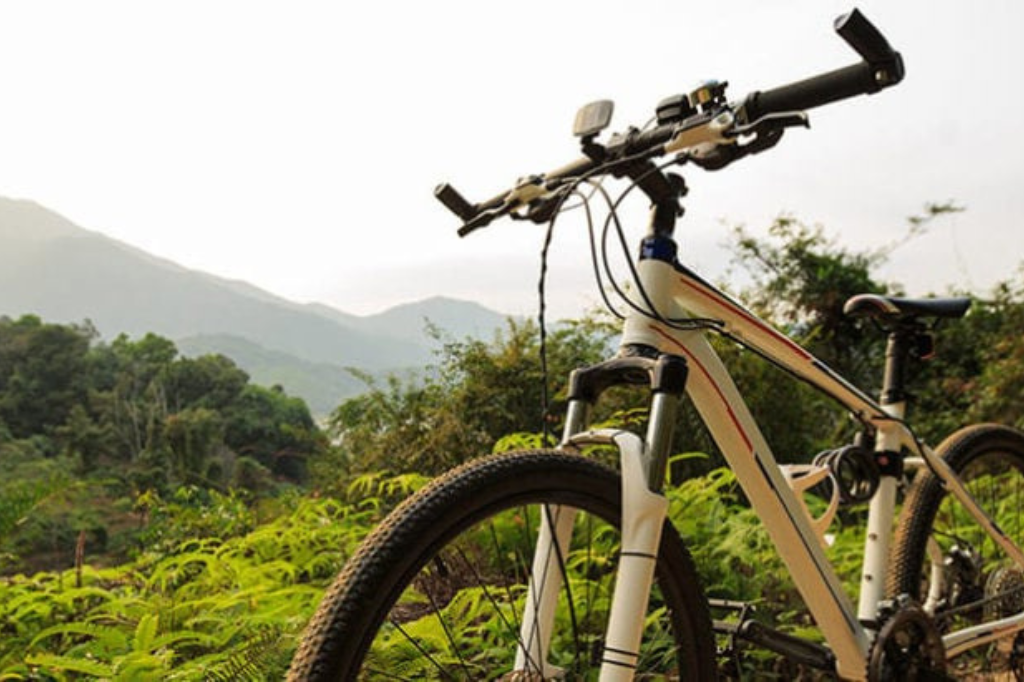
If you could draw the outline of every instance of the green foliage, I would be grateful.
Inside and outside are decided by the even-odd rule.
[[[176,490],[166,500],[154,491],[148,491],[137,498],[133,510],[138,516],[143,529],[138,538],[139,544],[150,552],[163,553],[170,552],[176,547],[192,539],[214,537],[224,540],[241,536],[253,530],[258,522],[256,511],[236,492],[223,493],[197,486],[184,486]]]
[[[235,498],[212,495],[200,512],[189,516],[186,511],[197,490],[191,490],[171,505],[152,504],[169,510],[166,523],[187,539],[174,543],[173,533],[167,533],[136,561],[113,568],[83,567],[81,588],[58,572],[0,578],[0,679],[77,679],[80,675],[113,679],[281,679],[302,628],[346,557],[382,516],[368,499],[344,505],[333,500],[293,497],[280,507],[293,508],[257,525],[251,517],[242,519]]]
[[[740,296],[757,312],[789,334],[851,382],[871,394],[880,390],[886,335],[867,322],[849,319],[841,313],[845,300],[856,293],[899,291],[899,286],[880,283],[872,273],[893,250],[923,231],[932,220],[963,210],[951,202],[926,205],[923,214],[909,218],[910,228],[905,237],[875,252],[852,252],[827,239],[820,227],[809,227],[790,217],[777,218],[766,238],[754,238],[741,229],[735,231],[734,252],[738,263],[753,276],[753,285]],[[975,297],[971,311],[965,319],[945,322],[934,329],[936,356],[910,366],[911,421],[919,435],[934,443],[965,424],[987,420],[1024,426],[1019,399],[1024,387],[1024,286],[1019,281],[1000,284],[988,299]],[[778,457],[784,461],[804,461],[821,449],[830,448],[847,437],[852,421],[835,403],[737,348],[721,344],[722,353]]]
[[[754,278],[754,286],[743,296],[754,310],[780,326],[820,359],[854,381],[863,375],[864,365],[863,351],[864,333],[858,322],[844,315],[842,310],[847,298],[860,293],[885,293],[886,287],[871,278],[871,269],[884,259],[882,254],[852,253],[826,239],[821,227],[810,227],[788,216],[781,216],[768,228],[769,239],[755,239],[739,228],[735,231],[734,252],[736,259]]]
[[[15,320],[0,317],[0,468],[0,571],[65,566],[72,560],[79,532],[88,533],[87,553],[109,553],[124,558],[132,548],[133,518],[130,510],[134,498],[149,491],[164,497],[183,485],[220,489],[234,486],[269,495],[284,483],[299,484],[306,478],[306,460],[323,452],[328,446],[303,402],[278,390],[249,385],[247,375],[223,355],[181,359],[172,341],[152,334],[134,340],[122,335],[108,344],[94,343],[96,334],[90,325],[50,325],[31,315]],[[82,481],[72,491],[69,476]]]
[[[246,374],[225,357],[180,358],[173,343],[155,335],[96,345],[91,327],[52,325],[30,316],[0,320],[0,573],[0,596],[0,679],[280,679],[299,633],[346,556],[394,504],[423,485],[429,476],[484,452],[545,445],[541,423],[556,433],[565,389],[551,385],[551,412],[542,415],[539,346],[535,324],[512,322],[490,342],[448,339],[426,375],[366,381],[368,392],[339,406],[330,419],[331,449],[301,402],[278,390],[249,385]],[[752,274],[754,286],[739,297],[863,388],[874,391],[879,383],[884,337],[841,316],[842,302],[855,293],[890,290],[872,276],[888,252],[852,253],[826,238],[823,231],[787,217],[778,220],[765,240],[736,232],[736,260]],[[679,455],[671,462],[671,512],[712,595],[757,602],[763,617],[802,631],[812,626],[788,575],[695,415],[684,410],[676,428]],[[937,358],[912,368],[916,432],[933,442],[969,421],[992,420],[1024,426],[1020,399],[1024,386],[1024,280],[1017,278],[976,302],[969,316],[936,329]],[[780,460],[803,462],[819,450],[845,442],[851,422],[833,402],[725,341],[719,347]],[[563,382],[571,369],[606,357],[613,334],[603,322],[590,320],[558,326],[548,338],[549,379]],[[860,554],[859,510],[842,512],[830,555],[854,597]],[[593,421],[604,426],[644,429],[647,413],[630,390],[610,392]],[[480,622],[473,593],[448,605],[452,619],[490,643],[490,623]],[[606,588],[579,574],[573,594],[597,604],[607,601]],[[911,219],[911,236],[938,215],[960,209],[946,203]],[[308,478],[325,498],[292,492],[282,481],[301,484]],[[71,574],[76,539],[85,538],[86,560]],[[402,638],[396,636],[394,664],[400,666]]]
[[[86,388],[83,377],[89,343],[96,331],[86,325],[81,327],[45,324],[36,316],[25,316],[16,321],[5,318],[0,319],[0,419],[13,437],[24,438],[39,434],[49,434],[65,420],[73,406],[84,398]]]
[[[28,512],[52,495],[65,489],[72,483],[64,469],[57,461],[42,457],[29,441],[0,442],[0,548],[7,536],[15,530],[16,526],[23,522]]]
[[[304,481],[306,476],[306,459],[324,450],[325,441],[315,424],[305,403],[300,399],[288,396],[279,387],[267,388],[248,384],[223,411],[225,421],[224,443],[236,453],[252,458],[274,474],[295,481]]]
[[[987,304],[988,313],[998,318],[998,332],[991,344],[985,344],[976,349],[981,355],[982,372],[975,386],[976,401],[969,414],[975,421],[992,421],[1010,424],[1024,429],[1024,411],[1021,406],[1021,398],[1024,394],[1024,344],[1021,333],[1024,328],[1024,284],[1017,284],[1012,290],[1009,284],[999,291],[995,300]]]
[[[973,297],[972,305],[965,319],[943,322],[933,331],[935,351],[931,357],[911,365],[911,421],[919,435],[930,442],[938,442],[957,429],[972,423],[989,421],[1024,427],[1024,417],[1020,397],[1024,392],[1024,298],[1024,269],[1015,279],[1000,283],[988,297]]]
[[[342,404],[331,416],[329,431],[339,445],[335,460],[323,464],[314,475],[317,485],[331,490],[339,473],[356,473],[378,470],[397,472],[410,471],[433,474],[492,449],[493,444],[508,433],[539,430],[547,416],[542,413],[542,374],[537,326],[530,322],[521,323],[509,320],[507,329],[489,342],[469,339],[444,343],[435,368],[424,377],[405,378],[390,376],[383,386],[364,374],[369,391]],[[587,321],[562,324],[549,335],[547,353],[550,380],[564,382],[572,369],[601,359],[608,351],[610,330],[599,322]],[[560,413],[559,391],[551,390],[551,415]]]

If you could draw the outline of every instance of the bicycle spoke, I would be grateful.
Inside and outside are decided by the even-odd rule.
[[[513,596],[511,586],[513,580],[504,580],[504,587],[505,592],[513,620],[514,634],[517,643],[521,648],[528,660],[530,654],[521,636],[522,625],[516,605],[516,600]],[[488,527],[494,553],[496,557],[502,556],[504,552],[501,547],[493,522]],[[525,565],[523,557],[517,546],[513,551],[513,555],[519,559],[520,563],[514,564],[512,569],[513,573],[519,569],[519,567]],[[520,508],[520,512],[525,514],[526,510]]]
[[[391,623],[407,641],[423,655],[434,667],[437,671],[449,679],[455,679],[448,671],[446,667],[437,662],[435,658],[421,645],[417,639],[412,637],[408,633],[398,622],[392,621]]]
[[[935,477],[929,476],[916,486],[907,503],[907,517],[910,530],[900,536],[901,542],[896,549],[897,563],[908,570],[896,578],[897,585],[914,596],[925,595],[931,586],[931,560],[925,560],[922,548],[929,536],[937,542],[944,557],[940,607],[935,615],[936,623],[943,635],[981,625],[1018,613],[1024,603],[1024,572],[1009,559],[999,544],[941,485]],[[1019,432],[995,425],[968,428],[942,445],[941,455],[961,479],[966,490],[998,527],[1015,543],[1024,540],[1024,438]],[[960,679],[1007,679],[1020,665],[1014,655],[1017,635],[1005,632],[1000,639],[985,642],[959,654],[949,662],[951,672]],[[920,593],[913,592],[915,584],[920,586]]]
[[[371,674],[375,679],[384,678],[394,680],[399,680],[403,682],[415,682],[415,678],[410,678],[398,675],[384,670],[368,667],[364,672]]]
[[[471,562],[468,557],[467,558],[460,547],[458,551],[465,562],[468,569],[473,573],[478,585],[489,603],[493,606],[495,613],[506,629],[516,639],[518,646],[523,646],[518,624],[513,628],[504,614],[498,601],[489,591],[485,582]],[[509,590],[508,595],[510,598],[509,604],[514,615],[516,611],[515,603],[511,598],[511,593]]]
[[[578,662],[581,652],[578,622],[576,618],[574,602],[572,595],[572,590],[565,562],[565,557],[558,542],[554,540],[551,544],[554,550],[562,585],[565,589],[568,611],[575,644],[576,659]],[[557,519],[552,518],[549,506],[545,506],[545,513],[543,517],[547,518],[550,532],[553,538],[557,538],[555,528]],[[557,511],[562,514],[565,508],[560,506]]]
[[[431,604],[436,619],[440,624],[447,638],[451,649],[459,660],[460,664],[465,671],[469,679],[472,679],[472,674],[460,650],[457,642],[456,642],[446,621],[442,610],[437,604],[432,593],[428,590],[426,595]]]
[[[604,551],[618,544],[621,484],[612,469],[582,457],[553,451],[516,453],[478,462],[426,490],[422,508],[413,503],[399,509],[405,513],[368,540],[372,551],[364,566],[381,569],[355,582],[354,598],[344,601],[349,593],[335,591],[337,608],[348,614],[337,630],[329,631],[337,644],[331,655],[353,656],[356,664],[342,669],[341,679],[536,680],[564,674],[565,679],[585,681],[598,677],[600,661],[591,655],[595,634],[605,632],[608,613],[601,583],[613,577],[617,554]],[[676,644],[673,654],[641,658],[651,666],[639,672],[640,678],[663,679],[668,671],[689,670],[687,679],[709,679],[714,669],[714,642],[707,610],[693,566],[677,535],[665,531],[658,561],[670,587],[666,596],[659,592],[647,615],[653,621],[667,619],[657,630],[669,632]],[[530,625],[523,614],[544,601],[545,623]],[[567,536],[537,550],[537,537],[557,529]],[[396,601],[387,594],[395,590],[393,575],[401,569],[404,588]],[[592,597],[585,610],[578,600]],[[370,622],[373,607],[381,620]],[[659,608],[664,602],[672,603],[670,611]]]

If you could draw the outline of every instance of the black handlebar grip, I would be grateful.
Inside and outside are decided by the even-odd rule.
[[[436,198],[444,204],[447,208],[464,221],[469,221],[477,215],[478,211],[476,207],[470,203],[456,190],[449,183],[443,183],[435,188],[434,194]]]
[[[895,58],[895,53],[885,37],[881,33],[858,9],[852,11],[837,18],[834,25],[836,32],[869,64],[876,65],[891,61]]]
[[[753,122],[767,114],[800,111],[861,94],[876,92],[881,88],[875,79],[874,69],[867,63],[862,62],[766,91],[758,91],[750,94],[744,102],[743,108],[747,122]]]
[[[870,94],[899,83],[904,75],[903,61],[899,53],[895,52],[880,31],[855,9],[835,20],[835,30],[864,60],[858,63],[797,82],[762,92],[755,92],[748,96],[743,107],[747,122],[753,122],[767,114],[803,110],[862,94]]]

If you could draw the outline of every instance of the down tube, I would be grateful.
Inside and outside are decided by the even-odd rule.
[[[687,391],[770,536],[784,562],[793,576],[804,600],[837,658],[837,671],[843,678],[864,679],[869,641],[864,629],[857,620],[854,608],[816,538],[794,494],[785,481],[768,446],[726,369],[706,338],[698,332],[675,332],[669,335],[659,331],[670,342],[671,350],[686,357],[690,365]]]

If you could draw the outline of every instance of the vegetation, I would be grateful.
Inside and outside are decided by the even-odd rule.
[[[603,357],[614,340],[611,325],[594,319],[559,325],[548,338],[549,409],[544,412],[536,325],[512,322],[493,341],[447,340],[426,375],[367,382],[367,392],[338,406],[322,432],[303,403],[277,389],[255,386],[229,359],[217,355],[182,359],[171,341],[155,336],[100,343],[89,325],[56,325],[30,316],[0,320],[0,680],[280,678],[303,626],[346,557],[392,506],[429,476],[471,456],[542,435],[502,439],[518,432],[557,431],[568,369]],[[820,229],[781,217],[764,240],[737,231],[734,250],[739,264],[753,275],[754,286],[736,295],[868,390],[877,390],[884,339],[840,315],[846,297],[863,291],[900,292],[871,274],[885,254],[854,254],[829,241]],[[785,572],[695,416],[685,411],[679,417],[677,450],[669,495],[677,523],[693,552],[710,594],[782,605],[768,616],[810,628]],[[1017,278],[978,300],[967,318],[936,329],[937,357],[915,368],[915,427],[931,442],[967,423],[988,419],[1024,426],[1019,399],[1024,389],[1024,280]],[[720,346],[781,461],[808,461],[818,451],[847,442],[851,421],[834,404],[727,341]],[[832,552],[845,579],[856,580],[856,510],[844,514]],[[644,410],[629,409],[634,394],[612,392],[597,420],[643,427]],[[932,207],[921,221],[953,208]]]
[[[281,679],[297,636],[317,605],[324,584],[332,578],[346,555],[381,516],[372,496],[355,503],[290,494],[251,508],[235,496],[182,487],[171,501],[145,500],[153,512],[147,531],[148,548],[134,560],[108,569],[81,564],[76,570],[19,575],[0,580],[0,679],[178,679],[182,680]]]
[[[92,558],[126,559],[137,549],[146,521],[138,500],[171,495],[182,486],[262,495],[282,486],[302,484],[307,479],[306,462],[327,446],[303,402],[279,391],[248,384],[248,376],[223,356],[180,358],[172,342],[152,334],[134,341],[122,336],[107,344],[95,343],[95,332],[89,325],[69,326],[45,323],[32,315],[16,320],[0,320],[0,569],[32,570],[66,565],[80,543]]]

